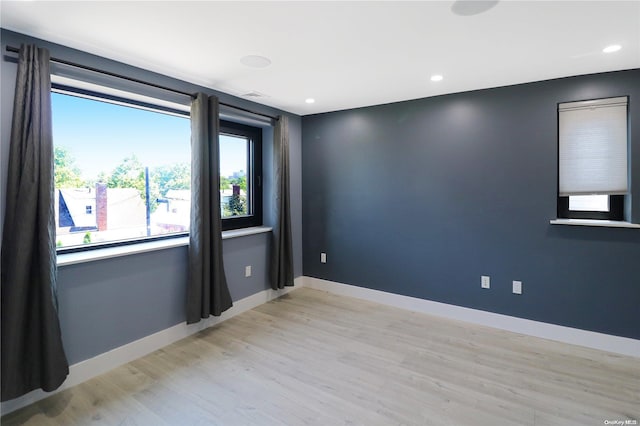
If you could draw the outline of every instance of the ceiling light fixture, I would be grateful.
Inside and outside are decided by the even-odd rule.
[[[306,102],[304,103],[311,104],[315,103],[315,99],[312,98],[308,98],[304,101]]]
[[[434,82],[438,82],[443,80],[443,76],[438,74],[430,76],[432,77],[429,79]]]
[[[240,61],[244,66],[255,68],[264,68],[268,67],[271,63],[270,59],[266,57],[257,55],[248,55],[241,58]]]
[[[618,45],[610,45],[606,47],[603,50],[604,53],[612,53],[620,50],[622,46]]]
[[[252,91],[241,95],[242,97],[257,98],[261,98],[268,97],[268,96],[262,93],[256,91]]]
[[[455,1],[451,7],[452,12],[457,15],[462,16],[471,16],[480,14],[485,12],[497,5],[498,1],[470,0],[459,0]]]

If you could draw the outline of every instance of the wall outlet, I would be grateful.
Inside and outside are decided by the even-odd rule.
[[[327,257],[326,253],[322,252],[320,258],[321,263],[327,263]]]
[[[512,282],[513,286],[513,293],[516,294],[522,294],[522,282],[520,281],[514,281]]]
[[[251,277],[252,273],[252,267],[250,264],[249,266],[245,266],[245,277]]]
[[[481,288],[485,289],[489,289],[490,287],[490,277],[488,276],[481,276]]]

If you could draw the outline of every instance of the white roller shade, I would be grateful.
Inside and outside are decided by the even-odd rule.
[[[147,85],[103,74],[61,64],[53,63],[51,69],[51,83],[73,88],[116,97],[136,102],[140,102],[190,113],[191,103],[191,97]],[[91,96],[85,96],[94,100]],[[97,99],[103,101],[106,99]]]
[[[627,97],[619,97],[599,100],[559,104],[559,196],[593,194],[624,194],[628,192],[627,127]]]

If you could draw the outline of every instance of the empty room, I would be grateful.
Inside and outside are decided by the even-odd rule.
[[[468,425],[579,426],[640,425],[640,1],[0,1],[0,58],[1,388],[0,425]]]

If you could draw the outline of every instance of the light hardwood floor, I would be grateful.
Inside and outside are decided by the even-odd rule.
[[[613,354],[444,319],[303,288],[151,354],[2,418],[1,425],[306,425],[560,425],[603,425],[607,421],[636,421],[640,426],[640,359]]]

